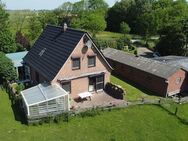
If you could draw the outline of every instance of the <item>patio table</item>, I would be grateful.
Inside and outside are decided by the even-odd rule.
[[[91,101],[91,96],[93,95],[89,92],[84,92],[79,94],[78,94],[81,99],[85,99],[85,98],[89,97]]]

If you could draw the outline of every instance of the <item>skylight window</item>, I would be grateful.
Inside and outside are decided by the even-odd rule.
[[[40,57],[45,53],[46,49],[45,47],[44,50],[43,48],[39,54]]]

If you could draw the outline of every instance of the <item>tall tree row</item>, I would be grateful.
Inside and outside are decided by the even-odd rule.
[[[176,55],[188,55],[187,41],[186,32],[188,27],[184,26],[188,18],[188,4],[186,0],[175,0],[177,1],[171,0],[121,0],[120,2],[116,2],[114,6],[109,9],[106,20],[107,22],[107,30],[117,32],[121,32],[121,23],[124,22],[129,25],[131,29],[131,33],[141,35],[145,37],[147,42],[148,38],[153,35],[159,35],[160,39],[155,51],[159,51],[163,55],[167,55],[171,54]]]
[[[9,30],[8,25],[9,27],[9,21],[7,20],[9,20],[8,16],[9,16],[7,12],[5,10],[5,6],[0,0],[0,51],[1,51],[5,53],[14,52],[16,51],[16,45],[11,33]]]
[[[75,3],[66,2],[61,6],[58,9],[63,11],[65,13],[68,20],[63,20],[68,23],[71,27],[83,29],[90,31],[94,36],[97,32],[105,30],[106,26],[106,22],[105,19],[108,8],[108,4],[103,0],[82,0]]]
[[[16,50],[16,45],[11,33],[9,30],[8,25],[9,27],[8,16],[9,16],[5,10],[5,6],[0,0],[0,82],[1,84],[3,80],[10,80],[8,81],[15,80],[16,78],[16,72],[13,66],[13,64],[10,59],[8,59],[5,55],[5,53],[15,52]]]

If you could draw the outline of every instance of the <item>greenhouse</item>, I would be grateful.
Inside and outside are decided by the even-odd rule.
[[[59,86],[57,85],[49,85],[51,84],[43,83],[45,84],[40,84],[36,86],[32,87],[21,92],[21,93],[23,100],[23,107],[26,114],[28,118],[33,118],[44,117],[50,115],[56,115],[65,112],[69,111],[69,96],[67,92]]]

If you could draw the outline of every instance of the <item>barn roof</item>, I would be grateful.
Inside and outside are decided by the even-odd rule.
[[[154,58],[154,60],[162,62],[166,64],[181,68],[182,68],[187,71],[188,71],[188,57],[180,56],[163,56],[165,57],[160,57]]]
[[[158,61],[147,58],[141,57],[136,57],[134,56],[119,50],[114,49],[110,48],[108,48],[103,51],[104,56],[108,59],[110,59],[121,63],[132,67],[143,71],[154,75],[162,78],[167,79],[176,72],[180,69],[180,68],[176,66],[172,66]]]
[[[92,40],[92,39],[88,33],[83,31],[78,30],[69,28],[67,28],[65,32],[63,29],[64,28],[60,26],[56,26],[48,25],[47,26],[42,33],[32,48],[29,52],[24,58],[24,62],[32,67],[41,74],[49,81],[52,81],[66,61],[73,51],[81,39],[86,34],[88,38]],[[102,53],[96,48],[99,53],[103,58],[109,67],[111,68],[111,67],[106,60]]]
[[[21,92],[23,98],[25,103],[28,105],[26,106],[30,106],[34,105],[48,101],[61,97],[67,95],[67,92],[64,90],[59,86],[55,85],[51,85],[47,83],[43,83],[25,90]]]

